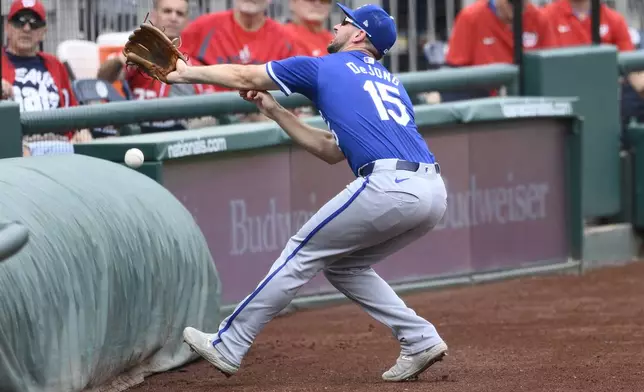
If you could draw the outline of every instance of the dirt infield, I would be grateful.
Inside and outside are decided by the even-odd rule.
[[[274,320],[261,333],[238,373],[228,380],[203,360],[181,369],[150,377],[145,383],[130,390],[139,392],[192,391],[289,391],[360,392],[400,391],[465,392],[483,391],[504,392],[529,391],[565,392],[578,391],[644,391],[644,261],[630,265],[597,270],[584,276],[558,276],[531,278],[417,294],[405,297],[406,302],[420,314],[433,322],[450,347],[449,356],[422,375],[418,381],[401,384],[389,384],[381,380],[380,375],[394,363],[399,351],[398,344],[386,329],[353,304],[300,312]]]

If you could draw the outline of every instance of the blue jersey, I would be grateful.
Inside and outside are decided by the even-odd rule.
[[[335,53],[321,57],[310,57],[298,56],[267,63],[267,72],[285,94],[299,93],[310,99],[317,107],[356,176],[360,167],[370,162],[380,159],[394,158],[423,163],[434,163],[434,157],[415,125],[413,106],[409,97],[399,80],[373,58],[359,51]]]

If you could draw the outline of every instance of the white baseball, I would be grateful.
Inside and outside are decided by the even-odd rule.
[[[141,150],[136,148],[132,148],[126,151],[125,157],[125,161],[126,165],[132,168],[139,168],[143,164],[144,160],[144,156]]]

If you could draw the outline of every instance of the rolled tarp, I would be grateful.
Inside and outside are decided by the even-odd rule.
[[[220,280],[204,237],[193,218],[180,202],[157,182],[122,165],[82,155],[57,155],[0,160],[0,222],[20,222],[29,233],[29,242],[0,264],[0,390],[9,392],[98,391],[121,391],[141,382],[147,375],[172,369],[193,360],[195,356],[182,341],[182,330],[186,326],[215,331],[220,320]]]

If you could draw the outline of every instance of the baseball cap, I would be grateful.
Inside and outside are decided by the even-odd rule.
[[[11,5],[8,15],[8,20],[10,20],[19,12],[25,10],[30,10],[36,14],[42,21],[46,21],[46,13],[45,8],[41,1],[37,0],[14,0]]]
[[[343,5],[338,3],[338,5],[349,19],[351,20],[353,25],[364,31],[375,48],[379,51],[381,55],[385,55],[389,51],[396,41],[397,37],[397,28],[394,19],[382,7],[372,4],[364,5],[353,10]]]

